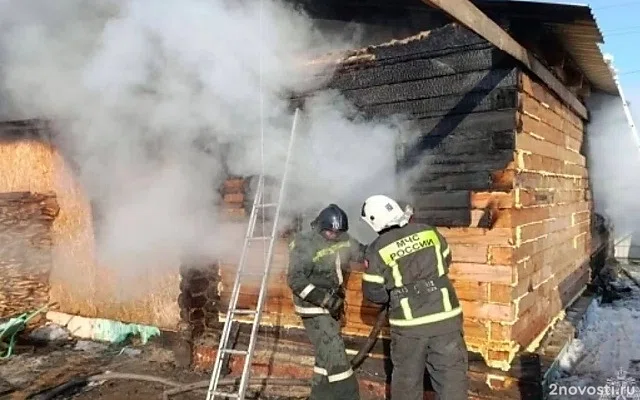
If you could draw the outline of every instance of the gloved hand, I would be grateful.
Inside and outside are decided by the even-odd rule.
[[[344,303],[344,299],[336,294],[327,293],[327,294],[321,304],[321,307],[326,308],[334,318],[338,318],[341,314]]]

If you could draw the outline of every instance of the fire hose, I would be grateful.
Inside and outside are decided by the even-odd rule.
[[[70,390],[84,386],[91,382],[97,382],[109,380],[135,380],[159,383],[172,388],[163,391],[163,399],[168,400],[171,396],[195,390],[205,389],[209,386],[210,380],[186,384],[181,383],[162,378],[158,376],[112,372],[108,372],[82,377],[76,377],[62,384],[48,390],[40,392],[28,398],[36,400],[51,400]],[[354,357],[349,361],[353,369],[357,370],[368,356],[376,342],[379,334],[387,319],[387,307],[382,307],[379,312],[375,323],[365,342]],[[276,384],[280,386],[308,386],[310,380],[285,378],[256,377],[249,380],[249,385],[262,384]],[[222,386],[229,386],[237,384],[240,378],[222,378],[218,384]]]

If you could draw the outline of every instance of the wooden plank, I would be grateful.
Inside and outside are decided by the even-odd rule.
[[[589,210],[590,202],[581,202],[547,207],[534,207],[515,209],[507,209],[499,210],[497,220],[494,224],[495,227],[505,228],[528,224],[551,218],[554,218],[572,214],[573,213]]]
[[[588,178],[588,172],[586,166],[569,163],[564,160],[560,160],[543,156],[538,154],[528,154],[518,151],[516,167],[526,172],[547,172],[551,174],[570,176],[582,178]]]
[[[543,104],[546,105],[564,119],[572,123],[576,127],[578,131],[584,131],[584,123],[581,118],[563,104],[544,86],[530,77],[527,73],[520,75],[521,82],[520,85],[523,91]]]
[[[514,249],[514,257],[516,261],[518,261],[544,250],[559,243],[569,240],[590,228],[588,223],[581,223],[563,230],[558,230],[560,231],[550,233],[543,237],[528,241],[523,241],[522,244]]]
[[[411,130],[407,133],[410,140],[417,136],[428,134],[439,136],[446,135],[469,135],[479,132],[494,132],[515,131],[518,126],[516,115],[513,110],[498,110],[476,113],[472,113],[462,116],[455,115],[429,118],[415,119],[410,121]]]
[[[463,190],[457,191],[448,191],[424,193],[415,194],[412,198],[411,204],[414,206],[414,210],[425,209],[456,209],[460,208],[468,210],[471,205],[471,195],[469,191]]]
[[[579,277],[566,279],[571,283],[568,287],[559,289],[556,281],[553,292],[546,300],[541,294],[531,307],[519,317],[517,322],[513,325],[512,338],[521,344],[527,345],[541,332],[546,328],[551,321],[567,304],[563,304],[574,297],[588,281],[588,264],[578,262],[581,266],[570,269]]]
[[[471,192],[471,207],[475,209],[496,208],[511,208],[515,203],[515,198],[514,196],[515,192],[511,191],[507,192]]]
[[[497,322],[489,322],[489,328],[488,330],[490,335],[489,338],[491,341],[502,342],[511,342],[511,331],[512,325],[505,324],[501,324]]]
[[[338,69],[326,87],[342,90],[347,90],[377,86],[402,82],[420,80],[475,71],[481,71],[508,66],[509,61],[503,53],[487,44],[481,44],[475,46],[459,49],[454,52],[450,49],[448,53],[444,54],[429,52],[422,52],[389,59],[375,60],[364,65],[360,64],[357,68]],[[428,47],[428,41],[423,41],[424,45]]]
[[[489,264],[485,261],[484,263],[478,262],[458,262],[452,263],[450,271],[450,277],[456,281],[479,282],[500,284],[504,284],[508,285],[513,283],[513,267],[510,265],[503,265]],[[476,249],[478,260],[486,259],[486,254],[483,258],[481,249]],[[455,257],[455,248],[452,252],[452,256]]]
[[[475,302],[459,300],[466,318],[508,322],[513,321],[515,317],[515,306],[511,305],[493,304],[476,301]]]
[[[490,90],[481,90],[468,92],[464,94],[451,94],[435,98],[426,98],[408,101],[359,106],[365,116],[372,117],[381,117],[401,114],[409,118],[433,118],[445,116],[449,118],[456,116],[460,121],[470,114],[495,111],[515,111],[518,105],[518,90],[508,87],[497,87]]]
[[[526,113],[519,112],[518,115],[520,125],[517,131],[531,134],[536,137],[539,137],[557,145],[565,146],[565,136],[567,136],[564,132],[554,126],[550,126]]]
[[[467,244],[501,245],[510,245],[514,243],[514,234],[511,228],[495,228],[491,229],[473,228],[438,228],[439,232],[445,237],[448,243]]]
[[[226,203],[238,203],[242,206],[244,201],[245,197],[246,196],[242,193],[228,193],[224,195],[223,200]]]
[[[435,210],[421,209],[414,210],[413,217],[415,222],[422,223],[433,226],[464,227],[472,226],[472,218],[470,210],[462,208],[458,209],[444,210],[433,209]]]
[[[463,322],[464,334],[466,340],[473,338],[474,339],[479,339],[485,341],[489,338],[488,336],[489,332],[485,324],[476,320],[473,320],[465,318]]]
[[[488,92],[497,88],[514,88],[517,84],[518,71],[514,68],[508,69],[496,69],[484,71],[474,71],[462,74],[431,78],[423,80],[395,83],[367,88],[344,91],[343,95],[358,107],[364,107],[381,104],[393,103],[455,95],[463,95],[471,91],[481,91]]]
[[[527,50],[519,44],[504,30],[468,0],[422,0],[425,4],[434,5],[497,47],[521,62],[525,67],[531,71],[581,117],[586,120],[588,119],[587,110],[577,97],[572,93]]]
[[[246,181],[242,178],[231,178],[226,180],[225,180],[223,184],[223,190],[227,193],[236,193],[241,192],[244,190],[244,186]]]
[[[520,236],[524,241],[532,239],[573,226],[573,214],[566,215],[547,219],[518,227]]]
[[[570,190],[587,189],[589,184],[588,180],[581,177],[572,177],[545,175],[532,172],[520,172],[515,175],[515,180],[516,188],[545,189]]]
[[[453,174],[431,174],[427,172],[417,178],[410,188],[411,191],[415,193],[424,191],[428,192],[439,191],[468,190],[476,190],[480,191],[492,188],[492,179],[490,171],[478,171]]]
[[[513,160],[514,152],[511,150],[498,151],[486,156],[482,153],[478,152],[467,154],[453,154],[421,155],[424,153],[419,153],[416,158],[420,163],[424,165],[425,174],[449,174],[479,172],[499,171],[509,167]],[[407,161],[404,165],[410,165]],[[467,187],[463,190],[469,190]]]
[[[520,111],[542,122],[542,126],[546,125],[563,132],[579,140],[583,140],[583,131],[578,129],[571,123],[549,109],[535,99],[526,94],[521,93],[519,97],[519,103]]]
[[[515,134],[512,130],[484,132],[478,131],[464,134],[454,132],[443,135],[437,135],[430,133],[417,138],[413,143],[407,144],[411,147],[417,147],[423,150],[435,150],[442,154],[465,154],[472,153],[482,148],[486,152],[490,152],[494,150],[513,150],[515,147]]]
[[[536,138],[528,133],[518,133],[516,136],[516,149],[525,151],[562,161],[566,161],[580,165],[586,165],[586,159],[583,155],[567,149],[563,146],[559,146],[550,142]]]
[[[349,51],[346,55],[353,58],[369,55],[374,57],[368,57],[377,61],[381,61],[400,58],[405,58],[411,55],[430,56],[432,57],[437,55],[463,51],[472,46],[482,46],[488,43],[468,30],[453,24],[448,24],[443,27],[426,32],[422,32],[416,35],[400,40],[396,40],[378,45],[372,46],[362,49]],[[349,62],[348,57],[345,61]]]
[[[488,289],[489,285],[488,283],[480,282],[471,282],[463,280],[452,280],[453,285],[456,291],[456,294],[460,300],[475,301],[483,301],[485,302],[489,300],[489,293]]]
[[[558,272],[577,259],[583,258],[585,252],[575,248],[572,240],[562,243],[560,243],[532,256],[528,259],[520,262],[515,266],[518,281],[517,285],[514,289],[514,296],[519,297],[533,290],[547,279],[550,275]]]
[[[514,262],[513,255],[514,250],[513,246],[489,246],[488,253],[488,259],[490,264],[495,265],[510,265]]]

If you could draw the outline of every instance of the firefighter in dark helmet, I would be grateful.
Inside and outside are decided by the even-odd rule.
[[[462,313],[454,288],[447,276],[451,259],[450,249],[445,239],[434,227],[419,223],[410,222],[411,210],[403,211],[396,201],[386,196],[376,195],[368,198],[362,206],[361,217],[379,235],[367,248],[365,258],[365,272],[363,276],[363,296],[373,303],[389,305],[389,323],[391,330],[391,358],[393,363],[391,400],[423,400],[423,378],[426,366],[433,386],[440,400],[458,400],[467,399],[467,382],[468,354],[463,336]]]
[[[359,400],[358,383],[346,354],[344,343],[340,333],[340,320],[344,304],[343,269],[352,261],[362,261],[364,254],[364,246],[349,236],[347,232],[349,227],[346,213],[334,203],[322,210],[311,224],[311,231],[299,233],[290,244],[288,276],[288,284],[292,291],[295,310],[302,320],[307,334],[315,349],[315,363],[310,400]]]

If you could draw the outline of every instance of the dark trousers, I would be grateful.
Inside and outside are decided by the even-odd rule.
[[[391,400],[422,400],[424,391],[423,382],[425,366],[429,374],[431,382],[439,400],[468,400],[468,379],[467,375],[468,363],[468,355],[462,332],[456,331],[446,334],[434,336],[425,336],[409,334],[401,328],[393,327],[391,334],[391,357],[393,364],[391,396]]]
[[[359,389],[357,380],[346,354],[345,347],[340,331],[340,325],[334,318],[328,315],[320,315],[309,317],[303,317],[302,320],[308,336],[315,349],[315,363],[310,400],[359,400]]]

